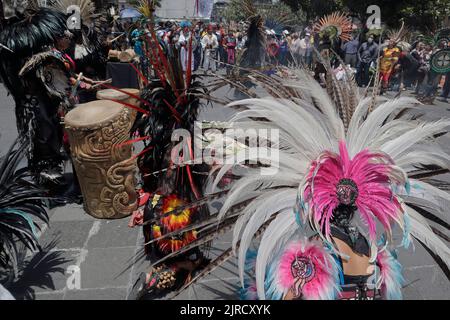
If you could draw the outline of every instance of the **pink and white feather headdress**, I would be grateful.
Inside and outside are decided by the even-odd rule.
[[[244,161],[254,160],[244,148],[229,156],[240,159],[237,165],[225,165],[216,170],[211,185],[211,191],[231,168],[236,176],[242,176],[232,186],[218,216],[220,220],[226,218],[234,205],[251,200],[241,212],[234,226],[232,248],[239,258],[238,264],[241,281],[243,285],[247,253],[256,236],[260,236],[255,265],[256,291],[260,299],[273,296],[266,286],[265,280],[274,279],[269,268],[292,239],[299,234],[305,236],[307,230],[297,224],[311,226],[331,249],[342,256],[332,245],[330,227],[335,209],[341,205],[356,207],[355,212],[366,226],[371,248],[371,262],[382,249],[377,248],[377,240],[386,239],[383,245],[387,248],[395,245],[392,233],[393,226],[397,223],[404,232],[402,244],[407,245],[410,239],[416,239],[442,260],[444,269],[450,267],[450,249],[440,236],[443,232],[430,225],[429,219],[439,224],[438,228],[448,229],[450,196],[440,185],[431,178],[450,170],[450,157],[436,142],[436,137],[449,132],[450,120],[425,121],[403,111],[419,106],[417,100],[406,97],[390,100],[377,97],[375,90],[372,97],[360,98],[358,89],[352,81],[338,82],[330,72],[327,81],[327,93],[306,71],[289,71],[295,75],[295,80],[268,79],[263,85],[274,97],[237,101],[228,106],[241,109],[232,119],[234,128],[261,128],[279,131],[279,144],[259,145],[260,154],[269,155],[275,148],[280,158],[274,162],[272,158],[262,159],[276,169],[274,175],[261,175],[260,170],[250,167],[243,170]],[[244,134],[235,140],[246,139]]]
[[[341,205],[354,206],[368,229],[370,243],[375,244],[377,240],[376,219],[380,222],[390,238],[393,222],[397,223],[404,230],[404,218],[405,212],[401,200],[394,191],[408,185],[408,179],[404,172],[396,166],[391,158],[383,152],[372,152],[366,149],[358,153],[350,159],[345,141],[340,141],[339,146],[339,153],[328,151],[323,152],[312,164],[300,188],[298,208],[304,222],[308,219],[313,229],[330,243],[330,228],[335,209]]]

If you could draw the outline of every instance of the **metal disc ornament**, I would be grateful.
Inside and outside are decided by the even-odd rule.
[[[450,48],[445,48],[447,49],[442,49],[433,54],[431,58],[430,63],[432,70],[437,73],[444,74],[448,72],[450,72]]]
[[[442,29],[437,32],[434,38],[435,45],[438,45],[440,41],[446,41],[447,43],[450,42],[450,28],[444,28],[446,29]]]

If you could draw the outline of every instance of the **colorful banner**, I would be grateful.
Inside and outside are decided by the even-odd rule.
[[[214,0],[196,0],[196,16],[203,18],[210,18],[210,17],[212,13],[214,2]]]

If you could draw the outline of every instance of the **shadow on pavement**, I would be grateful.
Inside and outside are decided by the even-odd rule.
[[[18,278],[12,284],[9,289],[17,300],[35,300],[35,288],[55,290],[55,285],[53,280],[53,276],[58,273],[63,274],[65,273],[65,268],[61,266],[70,261],[70,260],[62,256],[63,252],[59,251],[50,251],[56,247],[59,239],[55,239],[48,244],[39,252],[33,255],[31,259],[24,262]]]

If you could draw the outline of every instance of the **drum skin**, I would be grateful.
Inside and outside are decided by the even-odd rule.
[[[122,101],[132,105],[139,106],[139,101],[131,96],[126,93],[128,93],[138,97],[140,96],[140,90],[133,88],[121,88],[120,91],[113,89],[105,89],[97,91],[96,98],[99,100],[109,100]],[[136,111],[131,110],[131,116],[132,114],[131,122],[134,123],[136,116]]]
[[[116,102],[104,100],[100,100],[78,105],[65,116],[65,127],[69,137],[71,154],[84,199],[84,207],[86,212],[96,218],[111,219],[123,218],[130,215],[137,208],[137,194],[135,188],[136,159],[132,159],[132,144],[122,145],[125,141],[129,140],[129,132],[135,116],[134,111]]]
[[[117,100],[124,101],[131,104],[136,105],[138,104],[138,101],[134,98],[126,94],[126,93],[134,94],[132,95],[139,96],[141,92],[137,89],[131,88],[123,88],[119,91],[114,89],[109,89],[99,90],[96,95],[97,99],[102,100],[110,100],[112,99]]]

